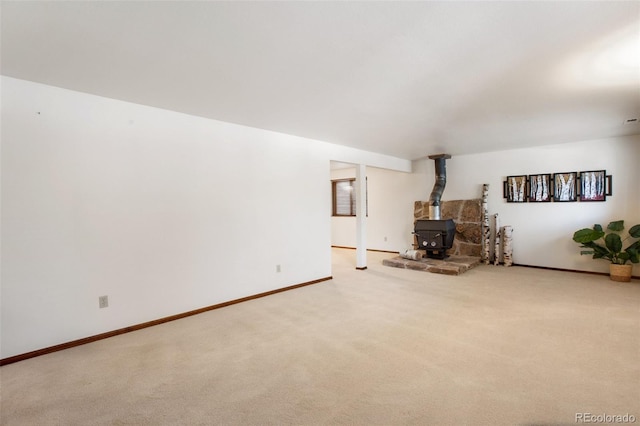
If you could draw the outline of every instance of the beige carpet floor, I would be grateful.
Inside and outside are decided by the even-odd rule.
[[[370,252],[367,271],[355,271],[355,251],[334,248],[333,280],[259,299],[6,366],[1,368],[1,425],[505,425],[574,424],[578,413],[634,416],[640,423],[640,282],[615,283],[602,276],[516,267],[479,266],[460,276],[448,276],[381,266],[381,260],[394,255]]]

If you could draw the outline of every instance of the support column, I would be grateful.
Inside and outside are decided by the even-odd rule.
[[[356,193],[356,269],[361,270],[367,269],[367,265],[366,238],[367,234],[366,229],[366,165],[360,164],[356,166],[355,195]]]

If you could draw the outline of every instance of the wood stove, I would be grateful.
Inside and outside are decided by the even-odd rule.
[[[429,203],[429,220],[417,220],[415,224],[414,233],[417,239],[418,249],[422,249],[426,250],[427,257],[442,259],[447,257],[446,250],[452,248],[456,230],[454,221],[452,219],[444,220],[441,219],[440,211],[441,197],[446,184],[446,159],[452,158],[447,153],[429,156],[435,163],[435,173],[436,181],[430,196]]]
[[[450,219],[447,220],[417,220],[415,226],[414,234],[417,240],[418,249],[426,250],[427,257],[441,259],[447,258],[446,250],[450,249],[453,245],[456,230],[454,221]]]

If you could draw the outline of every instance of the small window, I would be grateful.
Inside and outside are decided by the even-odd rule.
[[[355,179],[343,179],[339,180],[333,180],[332,183],[333,208],[332,212],[333,216],[356,216],[356,202],[355,183]],[[367,204],[366,209],[368,216],[368,206]]]

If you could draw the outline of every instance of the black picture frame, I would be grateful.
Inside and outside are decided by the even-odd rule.
[[[554,173],[553,186],[553,198],[554,202],[573,202],[578,200],[578,185],[577,187],[578,176],[577,172],[560,172]]]
[[[523,203],[527,201],[527,175],[516,175],[512,176],[507,176],[507,180],[503,182],[503,193],[508,202],[513,203]]]
[[[580,171],[580,189],[579,198],[581,202],[597,202],[606,201],[607,195],[611,195],[611,175],[606,175],[606,170],[592,170],[588,171]]]
[[[553,189],[552,174],[536,174],[534,175],[529,175],[528,182],[528,202],[551,202],[554,194]]]

